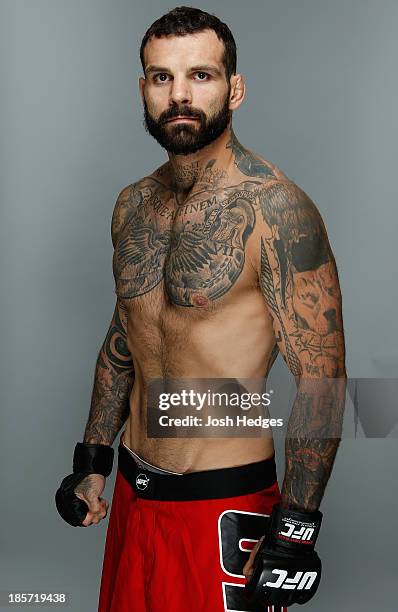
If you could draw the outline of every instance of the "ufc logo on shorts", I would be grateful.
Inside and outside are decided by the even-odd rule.
[[[288,523],[284,523],[288,529],[285,531],[279,531],[279,535],[291,538],[296,540],[305,541],[311,540],[314,532],[314,528],[307,527],[303,527],[295,530],[295,525]]]
[[[148,476],[143,473],[141,473],[137,475],[136,480],[136,484],[137,488],[141,490],[145,490],[147,487],[150,480]]]
[[[265,532],[268,516],[263,514],[232,510],[225,510],[220,516],[218,528],[220,552],[220,565],[226,576],[232,577],[235,581],[226,580],[221,583],[224,603],[224,612],[254,612],[259,609],[256,604],[250,603],[244,595],[244,577],[242,573],[243,567],[250,555],[250,550]],[[276,606],[265,606],[262,612],[287,612],[287,609]],[[247,547],[247,543],[251,543],[251,548]]]
[[[262,585],[273,588],[278,588],[294,590],[294,589],[301,590],[307,590],[311,588],[313,584],[317,577],[317,572],[302,572],[298,571],[293,578],[287,578],[288,574],[287,570],[282,570],[274,569],[271,573],[278,575],[277,581],[273,582],[268,581]]]

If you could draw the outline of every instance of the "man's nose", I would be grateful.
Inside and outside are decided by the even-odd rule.
[[[170,92],[170,102],[177,104],[189,104],[192,100],[191,93],[189,85],[185,79],[174,77],[172,85]]]

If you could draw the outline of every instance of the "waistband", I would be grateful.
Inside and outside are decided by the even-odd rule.
[[[165,501],[187,501],[225,498],[245,495],[265,489],[273,485],[277,480],[275,460],[275,455],[265,460],[240,466],[185,473],[181,475],[155,473],[140,467],[125,447],[121,443],[118,448],[118,468],[124,477],[130,484],[138,497],[147,499]]]

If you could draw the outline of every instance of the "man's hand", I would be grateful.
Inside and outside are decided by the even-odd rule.
[[[321,523],[322,515],[319,511],[313,512],[298,512],[294,510],[283,509],[279,505],[275,505],[268,523],[265,536],[259,541],[253,550],[243,572],[248,581],[245,587],[245,594],[251,601],[264,605],[289,606],[296,603],[303,604],[309,601],[315,594],[320,583],[322,564],[314,549]]]
[[[105,487],[105,479],[112,471],[114,451],[109,445],[77,442],[73,459],[73,473],[65,477],[55,495],[55,501],[58,512],[65,521],[73,526],[87,526],[97,523],[106,516],[109,503],[100,497]]]
[[[243,573],[247,581],[249,581],[253,574],[254,568],[254,564],[255,558],[260,547],[265,537],[266,536],[262,536],[255,546],[251,552],[248,560],[245,565],[243,569]]]
[[[109,505],[108,501],[102,498],[101,495],[105,487],[105,477],[100,474],[88,474],[77,486],[74,490],[76,496],[87,504],[88,510],[86,517],[82,523],[82,526],[86,527],[92,524],[98,524],[102,519],[106,517]]]

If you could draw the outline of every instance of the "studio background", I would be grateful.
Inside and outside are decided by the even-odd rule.
[[[72,612],[96,611],[107,520],[87,529],[74,529],[61,521],[54,506],[54,494],[62,478],[71,471],[74,444],[81,439],[88,414],[96,357],[112,316],[115,298],[111,262],[110,221],[116,197],[123,187],[148,173],[166,160],[166,155],[144,130],[137,80],[141,73],[138,48],[145,30],[157,18],[175,5],[168,1],[106,0],[0,0],[1,218],[1,415],[0,474],[1,480],[0,591],[67,592]],[[238,45],[238,70],[246,76],[247,98],[234,117],[234,129],[241,143],[276,164],[311,196],[323,216],[337,262],[342,290],[348,373],[351,377],[397,377],[396,253],[398,218],[396,198],[398,7],[394,0],[306,0],[198,2],[191,5],[213,12],[230,26]],[[317,597],[304,608],[310,612],[397,610],[396,557],[389,514],[397,500],[397,439],[343,440],[323,503],[324,521],[317,547],[325,569]],[[280,357],[271,376],[274,386],[290,378]],[[280,485],[284,468],[282,444],[276,442]],[[111,500],[115,469],[105,488],[105,498]]]

